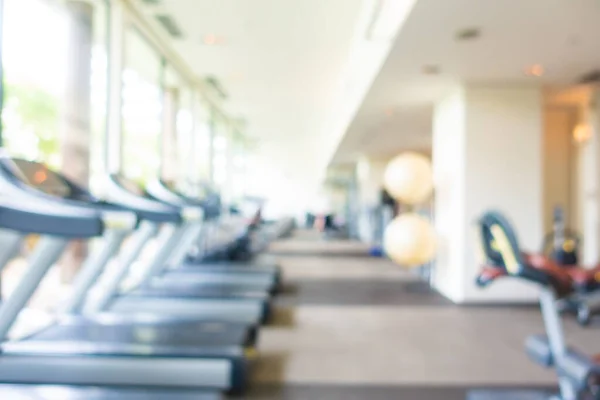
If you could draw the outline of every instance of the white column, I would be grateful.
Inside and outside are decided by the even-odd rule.
[[[600,218],[600,100],[599,96],[591,102],[588,110],[583,110],[582,117],[579,122],[589,124],[592,131],[592,135],[589,141],[581,145],[579,155],[579,175],[580,205],[581,209],[580,214],[581,234],[583,238],[583,248],[582,261],[586,264],[596,264],[600,258],[600,234],[599,230]]]
[[[109,47],[108,86],[107,133],[105,151],[105,159],[107,172],[114,173],[118,172],[121,166],[122,152],[122,76],[124,64],[125,44],[124,36],[125,28],[125,14],[121,2],[112,1],[110,5]]]
[[[178,155],[177,115],[179,107],[179,91],[175,88],[165,88],[163,94],[163,112],[161,158],[161,178],[170,183],[175,183],[178,179],[180,165]]]
[[[433,280],[434,287],[455,302],[508,302],[535,301],[537,293],[533,285],[507,279],[483,290],[476,287],[474,281],[479,268],[475,250],[474,223],[483,212],[490,209],[501,210],[513,223],[523,249],[538,250],[543,236],[543,215],[542,142],[543,120],[541,90],[529,87],[503,87],[466,86],[458,88],[436,106],[434,118],[433,147],[433,165],[436,184],[435,207],[435,225],[439,235],[439,250]]]
[[[61,169],[68,178],[85,187],[89,185],[90,165],[90,135],[91,85],[90,78],[91,74],[93,5],[82,1],[68,1],[66,5],[68,26],[68,59],[66,64],[67,76],[65,91],[65,104],[62,117],[63,129],[61,140]],[[74,278],[87,254],[87,246],[85,242],[79,241],[70,244],[67,251],[61,260],[61,277],[64,282],[69,282]]]
[[[358,215],[358,235],[361,241],[371,243],[374,241],[373,235],[374,231],[371,216],[371,210],[379,204],[381,191],[383,187],[383,176],[387,164],[387,160],[378,160],[373,158],[361,157],[357,164],[356,171],[357,183],[356,187],[357,191],[358,205],[359,214]]]
[[[89,182],[90,140],[90,127],[91,89],[90,77],[91,73],[93,6],[89,3],[77,1],[68,1],[66,5],[69,29],[68,63],[66,63],[67,73],[65,96],[65,106],[63,112],[63,131],[61,143],[61,153],[62,169],[68,177],[80,184],[87,187]]]
[[[433,124],[432,160],[435,187],[435,226],[439,236],[435,269],[433,279],[434,286],[442,293],[454,301],[460,301],[464,295],[464,259],[465,253],[467,224],[465,215],[466,145],[466,97],[463,88],[459,88],[436,105]]]

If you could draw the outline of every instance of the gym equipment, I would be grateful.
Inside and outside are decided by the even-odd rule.
[[[598,267],[593,267],[582,274],[578,265],[579,255],[579,250],[581,246],[581,239],[578,235],[566,227],[564,210],[560,207],[555,207],[553,215],[553,230],[544,239],[542,247],[542,253],[552,260],[562,268],[569,269],[574,278],[579,278],[580,274],[584,279],[574,279],[575,287],[575,293],[571,296],[558,301],[558,306],[561,312],[565,312],[575,314],[578,322],[583,326],[587,325],[591,322],[593,312],[590,308],[590,293],[600,287],[600,282],[595,279],[590,279],[592,273],[596,279],[595,272],[599,271]]]
[[[384,173],[384,186],[388,193],[396,200],[409,205],[413,205],[418,204],[424,201],[431,195],[433,188],[433,176],[430,161],[424,156],[418,153],[406,152],[396,157],[389,162]]]
[[[244,390],[248,364],[247,351],[255,340],[244,325],[214,321],[200,322],[189,319],[160,318],[152,314],[137,315],[126,318],[108,314],[86,315],[58,315],[55,322],[28,336],[3,343],[0,355],[0,382],[14,383],[130,385],[211,388],[239,392]],[[5,264],[17,251],[25,235],[31,233],[42,234],[41,239],[29,261],[29,266],[13,293],[0,305],[0,338],[5,339],[8,332],[52,265],[56,262],[71,239],[102,237],[101,245],[90,254],[75,282],[73,293],[67,309],[76,312],[89,280],[94,280],[139,221],[139,231],[144,232],[144,212],[135,214],[109,204],[95,201],[84,192],[76,192],[61,177],[36,163],[12,161],[4,155],[0,163],[0,192],[7,196],[0,201],[0,227],[14,231],[4,234],[0,260]],[[163,207],[149,211],[164,218],[176,214]],[[131,255],[126,246],[121,262]],[[140,238],[132,237],[133,244]]]
[[[237,290],[255,291],[262,292],[267,291],[273,293],[279,289],[282,280],[280,268],[259,259],[253,261],[237,262],[228,260],[216,261],[201,261],[192,262],[188,257],[179,257],[169,260],[162,270],[154,272],[150,271],[143,279],[152,280],[152,285],[169,284],[177,284],[184,281],[189,285],[197,285],[209,283]],[[204,207],[205,215],[218,216],[218,211],[207,209],[202,201],[188,197],[170,187],[163,180],[156,180],[148,185],[145,194],[139,187],[138,194],[144,194],[170,206],[181,207]],[[191,227],[188,233],[192,246],[202,236],[205,225],[205,221],[198,221],[197,226]],[[185,256],[191,246],[189,244],[181,250]],[[119,195],[115,190],[115,198]],[[128,184],[127,188],[133,186]],[[120,181],[124,180],[121,176]]]
[[[211,245],[210,252],[206,247],[197,249],[196,254],[188,254],[186,258],[189,263],[212,261],[245,261],[254,255],[252,235],[259,229],[262,222],[261,211],[262,199],[247,198],[241,205],[239,212],[233,213],[222,212],[222,204],[209,201],[209,198],[189,196],[161,179],[157,179],[150,182],[145,189],[146,194],[155,199],[169,204],[174,202],[177,206],[190,205],[203,207],[205,215],[202,238],[205,242],[214,239],[210,233],[225,233],[226,239],[218,246]]]
[[[431,224],[426,218],[414,213],[406,213],[398,216],[386,227],[384,235],[384,247],[388,256],[395,262],[402,266],[409,267],[419,267],[427,263],[434,257],[436,249],[436,236]]]
[[[487,287],[501,277],[509,276],[538,284],[541,288],[540,305],[545,327],[545,335],[528,337],[526,344],[527,352],[531,359],[543,367],[553,367],[558,377],[560,393],[558,399],[566,400],[587,399],[600,399],[600,357],[585,355],[566,345],[559,311],[556,305],[556,301],[572,294],[575,286],[571,276],[563,269],[546,257],[534,255],[526,255],[521,252],[515,232],[506,218],[499,212],[491,211],[484,214],[478,221],[478,229],[480,256],[483,266],[476,279],[476,284],[481,287]],[[540,393],[538,397],[526,397],[529,398],[548,398],[545,393]],[[520,399],[515,394],[503,398]],[[469,400],[473,400],[484,397],[470,396]],[[502,397],[497,396],[488,398],[498,399]]]
[[[109,175],[106,180],[105,194],[108,200],[125,208],[131,208],[140,203],[146,203],[156,207],[167,207],[181,213],[182,218],[175,220],[147,221],[145,233],[140,229],[143,240],[136,242],[134,252],[139,255],[151,237],[158,233],[154,245],[156,252],[149,265],[141,268],[142,274],[129,290],[121,290],[121,281],[130,274],[133,261],[123,263],[107,285],[99,300],[88,303],[91,311],[111,311],[119,313],[131,313],[146,312],[191,317],[213,318],[255,324],[266,321],[270,318],[272,306],[269,294],[257,289],[242,290],[237,287],[228,287],[219,282],[209,286],[206,276],[198,275],[195,282],[205,282],[204,285],[195,285],[191,274],[187,274],[185,284],[178,286],[176,291],[169,289],[170,283],[165,279],[152,280],[164,272],[168,266],[182,265],[187,253],[202,231],[203,208],[199,205],[178,207],[154,200],[137,184],[119,175]]]
[[[194,256],[188,254],[187,258],[188,262],[217,261],[225,260],[238,261],[246,261],[253,257],[253,238],[261,223],[261,212],[262,200],[258,199],[247,198],[238,206],[231,206],[223,213],[221,207],[217,208],[209,206],[205,199],[195,199],[187,197],[188,203],[203,206],[206,215],[210,208],[212,216],[205,218],[204,231],[208,231],[212,228],[227,233],[227,239],[216,246],[211,246],[210,250],[205,248]],[[162,180],[157,180],[150,183],[146,188],[146,192],[157,199],[168,203],[174,201],[178,203],[178,196],[185,200],[186,196]],[[227,218],[227,223],[223,223],[223,217]],[[202,236],[207,237],[206,233]]]
[[[578,265],[579,255],[579,250],[581,247],[581,239],[578,235],[566,227],[565,216],[564,210],[560,206],[554,207],[553,220],[553,230],[545,236],[542,248],[542,253],[546,255],[560,265],[566,267]]]
[[[70,313],[77,312],[95,313],[102,311],[117,310],[129,313],[141,313],[160,314],[172,317],[225,321],[230,321],[231,330],[235,325],[248,331],[250,337],[256,337],[256,327],[247,325],[255,325],[269,316],[270,304],[264,304],[269,298],[263,293],[252,293],[250,297],[225,298],[219,303],[224,291],[217,287],[207,287],[204,296],[200,294],[194,298],[184,293],[175,298],[165,298],[159,293],[161,288],[156,288],[157,295],[152,298],[149,288],[144,298],[144,287],[138,282],[139,287],[123,288],[124,282],[130,274],[131,267],[151,238],[157,234],[156,245],[158,250],[154,257],[141,263],[141,270],[152,276],[172,254],[175,244],[185,244],[186,240],[180,240],[181,228],[188,221],[195,221],[201,215],[197,209],[178,209],[148,200],[134,198],[125,205],[117,206],[100,201],[65,177],[51,170],[39,163],[0,155],[0,168],[6,180],[10,182],[9,189],[14,186],[18,194],[24,191],[46,199],[57,200],[83,206],[99,208],[111,207],[135,212],[141,221],[118,264],[109,277],[97,289],[95,294],[89,294],[91,288],[102,274],[104,265],[111,257],[112,253],[103,254],[99,262],[87,264],[75,284],[74,295],[63,311]],[[125,238],[122,234],[109,250],[116,251]],[[44,182],[36,183],[37,176],[44,176]],[[142,299],[148,300],[140,305]],[[131,297],[124,296],[131,293]]]
[[[385,255],[384,240],[385,229],[395,216],[395,210],[396,204],[394,199],[390,197],[386,190],[381,190],[379,204],[373,207],[368,210],[368,221],[372,231],[371,236],[372,242],[369,247],[369,255],[376,257],[380,257]]]
[[[564,218],[561,209],[554,215],[557,222],[557,234],[551,233],[545,238],[541,254],[522,253],[529,260],[543,259],[551,261],[556,268],[560,268],[570,277],[573,289],[571,294],[557,300],[557,307],[560,312],[574,313],[580,325],[584,326],[588,325],[594,316],[600,313],[600,291],[596,290],[600,287],[600,266],[584,267],[577,265],[563,265],[556,261],[564,260],[573,261],[577,256],[577,245],[580,241],[564,246],[563,238],[569,241],[569,237],[576,239],[576,235],[571,234],[561,228]],[[490,260],[501,262],[499,253],[489,249],[486,256]]]

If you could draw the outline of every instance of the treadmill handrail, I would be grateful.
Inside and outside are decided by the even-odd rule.
[[[22,275],[16,288],[11,294],[0,306],[0,340],[4,340],[20,313],[31,298],[47,272],[58,259],[71,239],[76,238],[87,238],[101,235],[104,227],[100,214],[94,211],[79,207],[56,204],[47,204],[40,202],[32,202],[26,197],[22,199],[5,197],[0,197],[0,227],[24,233],[41,233],[42,237],[28,260],[28,271]]]
[[[68,179],[58,172],[48,169],[51,173],[56,174],[71,191],[84,197],[85,195],[85,200],[72,199],[54,196],[25,183],[9,166],[9,163],[19,159],[10,157],[5,154],[0,153],[0,192],[19,199],[19,202],[24,201],[29,201],[37,203],[41,201],[45,204],[51,204],[54,208],[66,206],[81,209],[88,209],[92,211],[104,213],[109,225],[117,224],[126,227],[133,225],[137,222],[137,217],[130,213],[131,211],[117,205],[105,202],[96,198]]]
[[[182,198],[162,184],[161,184],[159,179],[158,184],[156,180],[150,183],[146,188],[146,192],[150,198],[155,199],[163,204],[181,209],[182,217],[187,221],[192,221],[194,220],[199,221],[204,219],[204,211],[205,207],[199,202],[195,202],[191,203]]]
[[[147,197],[137,195],[128,190],[118,183],[118,175],[114,174],[107,175],[105,184],[106,200],[135,211],[140,217],[140,218],[155,222],[174,223],[180,223],[182,220],[182,216],[179,210],[175,207],[169,206]]]
[[[97,212],[91,209],[57,203],[49,205],[39,202],[34,202],[28,199],[20,199],[5,197],[0,197],[0,228],[8,229],[26,234],[31,233],[72,238],[89,238],[102,235],[104,227],[101,215]]]
[[[160,179],[152,179],[149,184],[146,185],[146,190],[149,195],[155,199],[168,203],[175,204],[179,206],[183,206],[190,205],[180,195],[170,190],[164,182]],[[195,205],[202,206],[199,200]]]
[[[211,205],[209,201],[201,199],[196,199],[185,195],[168,187],[168,186],[161,178],[152,180],[147,186],[146,189],[149,195],[158,200],[166,203],[181,207],[197,207],[201,209],[205,220],[215,218],[219,216],[221,212],[220,207],[218,206]]]

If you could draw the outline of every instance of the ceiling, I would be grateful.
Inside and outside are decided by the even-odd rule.
[[[352,162],[362,155],[386,155],[409,149],[429,149],[431,140],[431,125],[433,106],[449,89],[461,82],[495,84],[521,84],[562,87],[575,83],[581,75],[600,67],[600,3],[596,0],[514,0],[492,1],[470,0],[418,0],[401,30],[387,60],[370,88],[331,160],[332,165]],[[469,41],[459,41],[455,39],[456,32],[466,28],[480,28],[480,38]],[[534,64],[542,64],[546,73],[539,78],[527,76],[523,69]],[[441,73],[434,75],[423,74],[423,67],[428,65],[438,66]]]
[[[174,47],[199,76],[215,75],[227,94],[222,106],[228,114],[247,121],[247,134],[258,139],[260,152],[290,175],[303,173],[314,165],[306,158],[319,146],[319,136],[330,113],[341,75],[347,61],[363,0],[170,0],[166,1],[142,1],[146,13],[151,16],[166,12],[177,22],[183,34],[182,38],[171,40]],[[207,45],[208,35],[215,35],[216,45]]]

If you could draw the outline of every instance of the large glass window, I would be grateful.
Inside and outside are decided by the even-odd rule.
[[[179,187],[183,187],[193,179],[194,157],[194,141],[193,136],[194,132],[193,109],[194,96],[192,91],[184,85],[180,91],[179,109],[176,116],[177,143],[178,165],[179,171],[177,183]]]
[[[160,171],[162,116],[162,90],[161,86],[163,69],[161,57],[136,29],[128,29],[125,36],[125,66],[123,71],[122,114],[123,133],[122,144],[122,158],[121,165],[122,173],[127,177],[143,184],[159,176]]]
[[[45,162],[57,168],[60,163],[60,144],[61,110],[63,104],[66,74],[68,31],[67,17],[64,9],[55,4],[42,0],[4,0],[4,11],[3,60],[5,76],[5,107],[3,111],[3,137],[5,146],[13,155]]]
[[[231,198],[235,201],[245,196],[247,191],[247,180],[246,174],[248,150],[244,138],[236,130],[232,136],[231,163],[230,167],[231,177]]]
[[[212,138],[213,156],[212,163],[213,183],[221,195],[224,201],[228,202],[231,200],[229,190],[229,183],[230,173],[229,169],[231,144],[228,123],[222,118],[218,117],[213,119],[213,140]]]
[[[168,180],[182,190],[191,178],[192,163],[194,154],[193,135],[194,122],[193,117],[193,106],[194,98],[192,89],[185,79],[173,68],[169,67],[165,70],[163,86],[164,95],[163,106],[163,118],[161,174],[163,178]]]
[[[73,121],[86,121],[91,116],[92,137],[90,155],[92,161],[99,151],[95,148],[104,125],[106,102],[106,23],[107,9],[105,0],[97,0],[80,8],[71,6],[65,7],[63,2],[40,0],[4,0],[3,57],[6,90],[2,124],[4,144],[11,155],[43,162],[58,170],[66,160],[74,162],[74,168],[85,181],[88,165],[81,165],[89,161],[85,155],[75,160],[65,157],[61,153],[66,147],[61,145],[64,140],[73,139]],[[50,309],[68,292],[65,277],[78,265],[75,259],[86,253],[73,251],[66,254],[58,263],[59,267],[50,270],[29,305],[32,308]],[[91,107],[90,116],[86,107],[79,108],[67,102],[67,95],[82,95],[66,90],[85,83],[77,79],[87,79],[87,74],[78,74],[86,63],[81,63],[82,55],[73,51],[88,51],[87,36],[79,36],[89,23],[86,18],[91,14],[92,35]],[[15,259],[2,272],[2,293],[6,296],[12,292],[26,270],[23,266],[25,259]],[[23,248],[23,255],[28,255],[39,242],[38,235],[31,235],[26,238]],[[85,148],[88,131],[82,130],[80,143],[78,135],[74,141]],[[78,72],[73,75],[68,75],[69,70]],[[85,250],[80,245],[77,250]]]
[[[199,99],[196,99],[194,106],[194,171],[193,180],[197,183],[203,182],[207,183],[211,181],[211,148],[211,111],[210,107]]]

